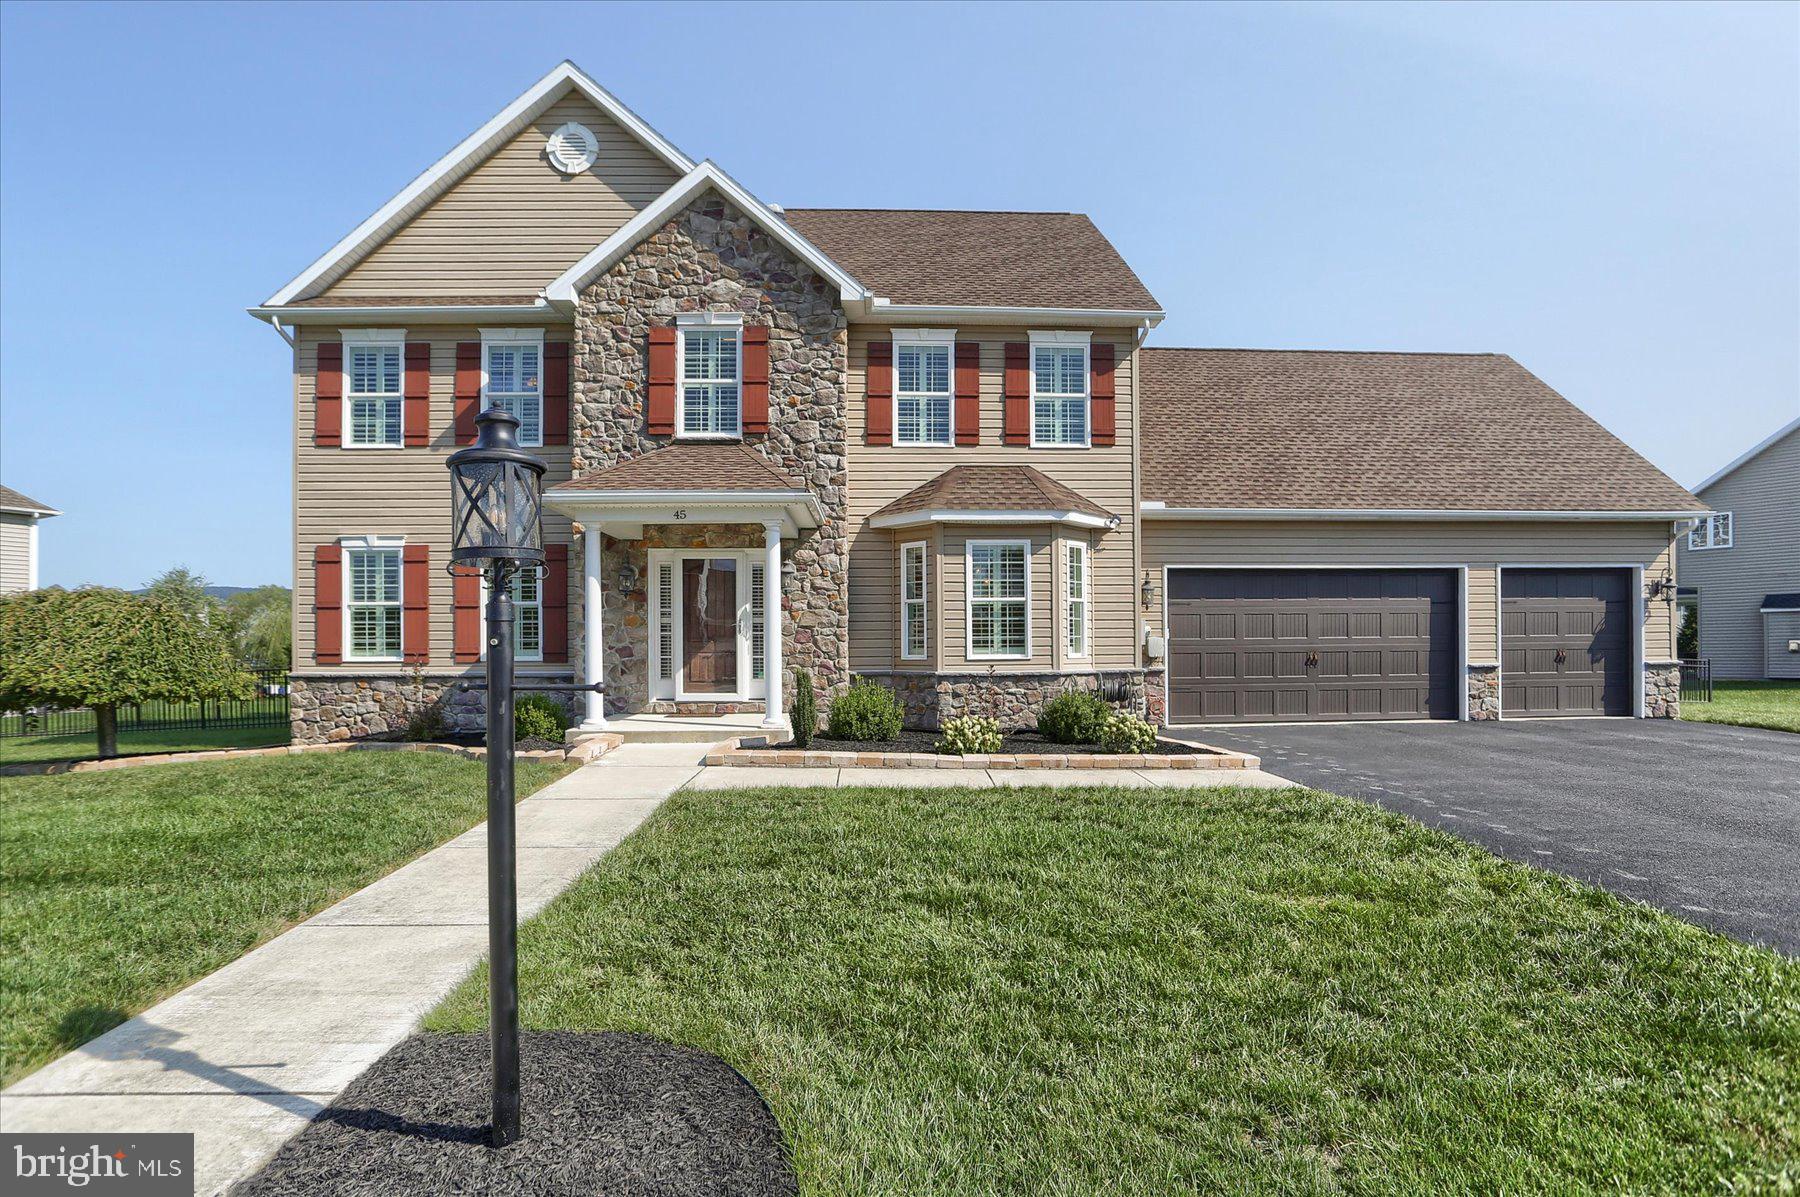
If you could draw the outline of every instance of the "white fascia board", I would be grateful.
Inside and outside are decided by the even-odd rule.
[[[1697,495],[1743,466],[1789,434],[1800,428],[1800,417],[1782,427],[1696,486],[1692,488],[1692,493]]]
[[[1800,607],[1762,607],[1758,609],[1760,613],[1779,613],[1800,612]]]
[[[875,322],[898,323],[944,320],[956,323],[998,324],[1047,323],[1132,327],[1159,325],[1166,314],[1161,310],[1091,309],[966,305],[928,305],[898,304],[877,296],[872,299],[862,317]]]
[[[1141,505],[1141,516],[1147,520],[1348,520],[1394,521],[1407,520],[1468,521],[1503,520],[1540,521],[1661,521],[1696,518],[1694,512],[1620,511],[1388,509],[1338,509],[1262,508],[1242,509],[1169,507],[1159,501],[1144,501]]]
[[[754,196],[708,159],[691,169],[656,200],[545,287],[544,295],[553,303],[573,306],[581,288],[707,189],[717,189],[726,199],[755,220],[765,231],[837,287],[844,302],[868,301],[869,294],[850,274],[789,225],[780,215]]]
[[[41,519],[61,515],[62,511],[53,509],[31,508],[12,506],[0,506],[0,513],[23,515]]]
[[[801,527],[818,527],[823,521],[823,512],[814,494],[804,490],[735,491],[723,490],[601,490],[553,487],[544,492],[544,501],[571,512],[617,511],[624,515],[674,507],[750,509],[755,508],[787,508]]]
[[[1023,524],[1054,523],[1087,528],[1114,528],[1120,522],[1116,517],[1102,518],[1086,512],[1049,509],[1025,510],[972,510],[933,509],[874,516],[869,521],[869,526],[877,528],[906,528],[936,523],[955,524]]]
[[[675,170],[684,173],[694,169],[692,160],[569,60],[564,60],[469,136],[440,158],[361,224],[267,300],[262,308],[277,307],[294,299],[322,279],[356,261],[382,239],[469,172],[478,163],[569,90],[576,89]],[[252,313],[267,318],[254,307]]]
[[[531,305],[454,305],[339,307],[295,307],[262,305],[246,309],[252,316],[267,321],[278,320],[289,325],[340,323],[345,320],[382,319],[401,320],[408,324],[429,323],[447,323],[466,324],[484,321],[554,322],[566,320],[566,315],[540,300]]]

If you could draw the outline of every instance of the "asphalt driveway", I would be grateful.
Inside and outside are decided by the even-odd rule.
[[[1713,929],[1792,954],[1800,954],[1800,735],[1723,725],[1610,719],[1175,729],[1177,737],[1260,754],[1265,770],[1305,785],[1363,799],[1481,844],[1503,856],[1567,874]]]

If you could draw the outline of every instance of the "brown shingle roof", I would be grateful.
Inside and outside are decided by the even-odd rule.
[[[36,501],[9,487],[0,484],[0,509],[12,511],[54,515],[60,513],[55,509]]]
[[[783,218],[874,293],[901,304],[997,306],[1150,311],[1161,307],[1088,216],[1076,213],[897,210],[787,209]]]
[[[1142,352],[1144,413],[1141,440],[1144,498],[1174,507],[1427,510],[1674,511],[1704,510],[1704,504],[1508,356],[1302,351],[1146,349]]]
[[[531,306],[536,304],[539,297],[534,294],[501,294],[495,295],[364,296],[350,295],[321,296],[291,301],[285,307],[308,308],[460,307],[467,306]]]
[[[1011,465],[965,465],[957,465],[901,496],[873,514],[872,519],[935,510],[958,511],[1072,511],[1104,519],[1114,518],[1104,508],[1032,467]]]
[[[762,455],[736,442],[678,442],[617,464],[556,485],[555,490],[627,491],[640,490],[792,491],[803,488],[776,470]]]

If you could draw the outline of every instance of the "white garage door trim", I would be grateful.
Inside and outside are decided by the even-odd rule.
[[[1413,571],[1454,570],[1457,574],[1458,604],[1456,641],[1457,645],[1458,676],[1456,682],[1458,721],[1469,720],[1468,667],[1469,663],[1468,604],[1468,572],[1470,567],[1467,563],[1373,562],[1340,563],[1290,562],[1274,565],[1266,561],[1245,562],[1165,563],[1162,568],[1162,632],[1166,643],[1170,627],[1170,573],[1177,570],[1354,570],[1365,571],[1398,570]],[[1169,687],[1169,667],[1165,656],[1163,664],[1165,696]],[[1165,697],[1162,725],[1169,727],[1169,703]],[[1640,683],[1640,714],[1642,700]],[[1641,627],[1639,648],[1641,657]]]
[[[1502,575],[1506,569],[1628,570],[1630,574],[1630,598],[1633,604],[1633,667],[1630,673],[1635,680],[1634,690],[1633,718],[1645,718],[1645,631],[1646,617],[1642,578],[1644,567],[1642,563],[1624,562],[1550,561],[1546,562],[1508,562],[1497,565],[1495,575],[1497,615],[1503,614],[1504,594]],[[1496,618],[1496,683],[1504,694],[1503,618]],[[1498,714],[1499,719],[1506,719],[1503,708]]]

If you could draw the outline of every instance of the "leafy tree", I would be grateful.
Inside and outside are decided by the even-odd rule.
[[[117,756],[117,706],[157,699],[176,701],[252,696],[253,679],[238,667],[229,641],[218,631],[163,600],[107,588],[90,587],[73,590],[54,588],[0,597],[0,711],[40,705],[67,708],[88,707],[94,711],[100,757]]]
[[[1697,604],[1678,608],[1677,618],[1681,621],[1677,637],[1677,656],[1685,661],[1699,658],[1698,622],[1699,612]]]
[[[220,616],[221,603],[207,592],[207,578],[182,566],[174,566],[148,582],[145,596],[161,600],[191,618],[210,623]]]
[[[224,602],[224,618],[240,659],[280,669],[290,668],[292,639],[291,618],[291,593],[287,588],[276,585],[266,585],[230,596]]]

